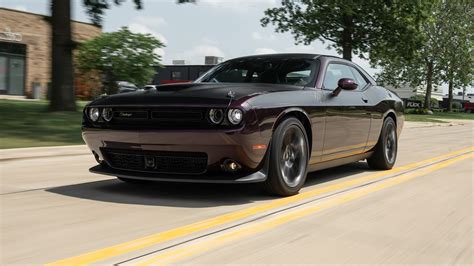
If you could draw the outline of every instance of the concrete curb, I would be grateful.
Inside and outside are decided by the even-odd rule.
[[[86,145],[71,145],[69,146],[63,146],[41,147],[24,148],[4,149],[0,149],[0,161],[14,160],[21,159],[28,159],[44,157],[72,156],[90,154],[90,151]]]

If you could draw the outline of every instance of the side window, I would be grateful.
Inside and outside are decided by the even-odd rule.
[[[355,77],[355,81],[356,81],[358,85],[358,89],[362,89],[367,85],[367,81],[366,80],[358,70],[352,67],[351,68],[351,69]]]
[[[299,85],[306,85],[311,79],[311,69],[305,69],[307,70],[303,70],[291,72],[287,73],[285,77],[285,82],[286,84]]]
[[[341,64],[329,64],[326,70],[326,72],[324,78],[323,85],[325,89],[333,90],[337,88],[338,86],[338,81],[342,78],[350,78],[356,80],[356,79],[349,66]]]

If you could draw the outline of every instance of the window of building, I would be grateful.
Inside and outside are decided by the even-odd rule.
[[[171,79],[174,80],[181,80],[182,78],[182,73],[179,71],[172,71],[171,74]]]

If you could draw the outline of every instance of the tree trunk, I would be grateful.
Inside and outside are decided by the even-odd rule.
[[[73,44],[71,38],[71,27],[70,8],[71,10],[70,0],[51,0],[51,7],[52,15],[50,19],[52,31],[51,35],[52,45],[51,62],[52,60],[51,76],[52,80],[50,106],[50,111],[76,111],[75,96],[73,82],[74,77],[73,73],[72,52]]]
[[[353,24],[353,20],[352,16],[346,14],[343,18],[343,24],[342,41],[343,59],[345,59],[351,61],[352,59],[352,44]]]
[[[433,71],[433,62],[429,60],[426,61],[427,65],[426,85],[426,90],[424,106],[425,109],[430,109],[431,107],[431,93],[432,89]]]
[[[453,81],[452,76],[449,81],[448,90],[448,104],[447,111],[450,112],[452,111],[453,95]]]

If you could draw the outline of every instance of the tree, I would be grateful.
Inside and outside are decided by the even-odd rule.
[[[473,82],[474,57],[473,54],[474,24],[472,18],[474,15],[474,5],[470,2],[455,0],[443,2],[440,8],[443,13],[448,14],[441,24],[442,51],[440,60],[443,67],[442,74],[443,80],[448,83],[448,111],[452,111],[453,99],[453,92],[454,86],[459,87],[465,87],[469,85]]]
[[[51,10],[52,15],[50,21],[52,29],[52,33],[51,37],[52,43],[52,51],[51,55],[52,67],[51,71],[52,75],[50,111],[76,111],[75,99],[74,94],[73,77],[72,50],[76,45],[71,38],[71,0],[51,0]],[[102,22],[104,11],[110,8],[111,4],[119,5],[126,0],[83,0],[86,11],[94,24],[100,26]],[[133,0],[137,9],[141,9],[143,0]],[[192,3],[196,0],[177,0],[177,3]]]
[[[73,83],[73,74],[72,51],[74,45],[71,39],[70,12],[70,0],[52,0],[51,5],[52,14],[51,19],[52,30],[51,39],[53,49],[52,50],[52,73],[51,94],[49,110],[53,111],[76,111],[75,99]]]
[[[409,84],[414,87],[422,85],[426,86],[425,94],[424,109],[430,109],[429,100],[431,97],[431,92],[434,84],[439,85],[444,82],[449,83],[450,91],[450,103],[452,99],[453,84],[467,84],[472,81],[473,58],[472,55],[472,22],[467,10],[472,13],[472,5],[462,1],[457,1],[438,1],[432,7],[429,19],[425,20],[422,24],[422,28],[421,35],[423,40],[422,45],[416,52],[414,57],[408,60],[401,57],[395,58],[383,57],[378,57],[376,64],[382,67],[382,71],[377,78],[387,84],[398,86],[401,84]]]
[[[275,25],[277,32],[292,32],[297,43],[303,43],[307,45],[317,39],[331,42],[330,47],[335,48],[338,52],[343,54],[343,58],[351,61],[353,53],[363,58],[368,54],[397,54],[398,56],[409,57],[413,54],[420,41],[418,34],[420,24],[426,17],[425,13],[431,1],[427,0],[414,1],[410,0],[397,1],[387,0],[301,0],[297,1],[289,0],[282,0],[282,6],[265,10],[265,17],[261,19],[262,26]]]
[[[111,94],[115,93],[117,88],[116,81],[124,80],[129,81],[141,86],[146,84],[155,72],[155,66],[159,66],[161,57],[154,52],[155,49],[164,47],[162,42],[149,34],[132,33],[125,26],[116,32],[103,33],[99,36],[80,45],[77,56],[77,62],[80,70],[86,72],[93,72],[98,71],[107,77],[105,92]]]

